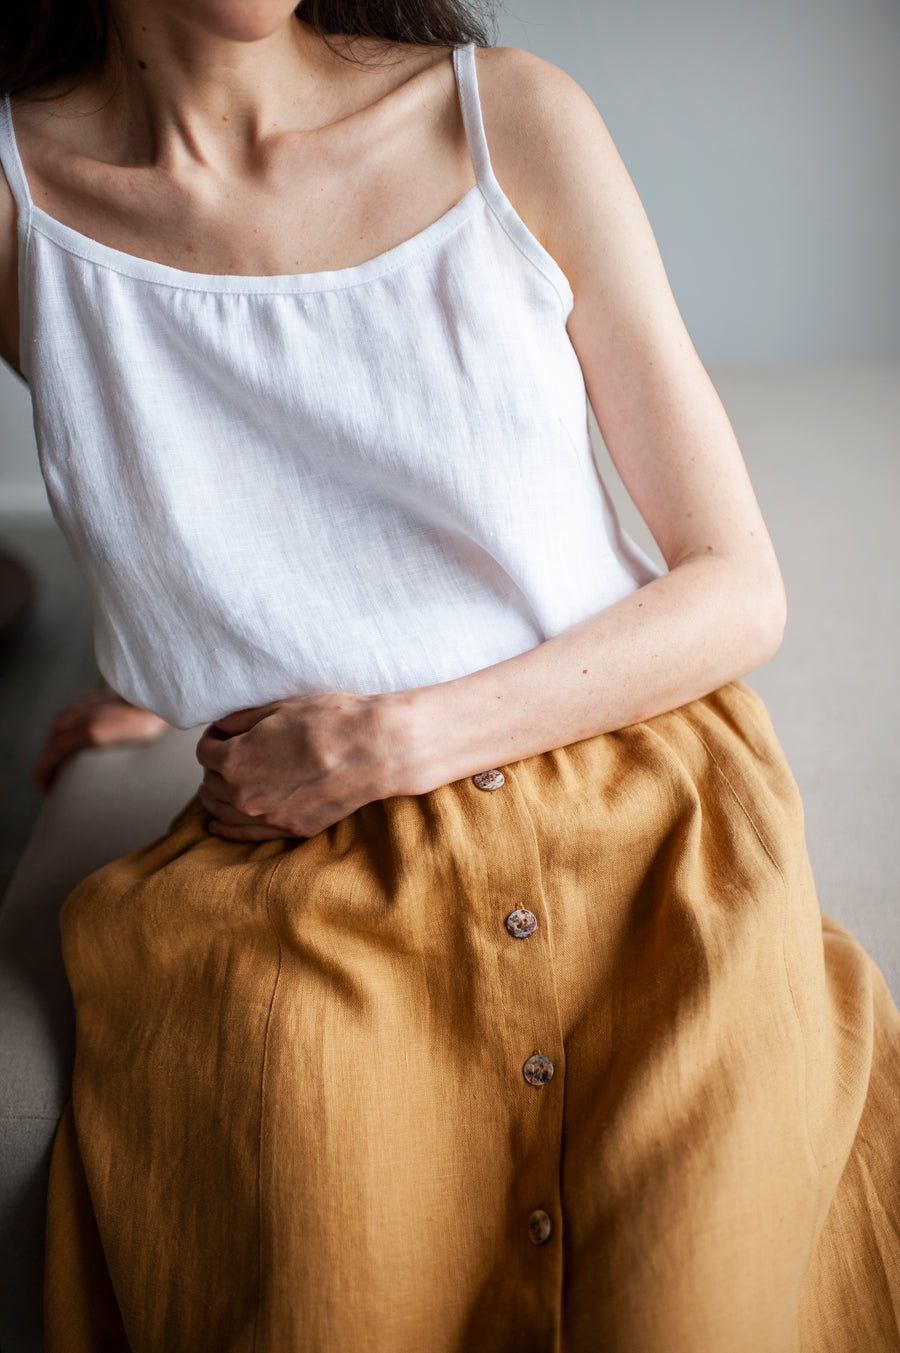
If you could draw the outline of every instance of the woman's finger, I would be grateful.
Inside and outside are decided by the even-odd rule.
[[[84,722],[89,718],[92,711],[92,706],[73,705],[58,713],[53,719],[51,725],[51,731],[64,731]]]
[[[228,744],[230,740],[229,736],[221,733],[215,725],[211,725],[204,732],[198,742],[195,755],[198,761],[208,772],[221,772],[227,753]]]
[[[224,803],[230,803],[231,792],[224,778],[215,771],[207,769],[204,775],[201,787]]]
[[[242,813],[231,805],[227,800],[218,795],[206,785],[202,784],[198,792],[201,803],[208,813],[214,818],[233,826],[254,826],[266,825],[261,818],[252,816]]]
[[[119,699],[102,692],[90,691],[82,694],[62,710],[57,713],[52,722],[51,727],[55,729],[65,729],[77,723],[82,722],[100,705],[108,703],[112,698]]]
[[[207,771],[198,792],[201,802],[212,817],[216,817],[232,825],[269,825],[264,814],[248,813],[238,808],[233,801],[231,788],[214,772]]]
[[[264,706],[247,709],[235,712],[215,721],[212,727],[230,737],[247,731],[266,717],[270,716],[278,707],[277,703]]]
[[[68,757],[85,748],[98,747],[131,741],[152,740],[167,731],[168,725],[156,715],[128,704],[117,697],[98,692],[90,692],[54,718],[49,735],[40,753],[32,777],[37,788],[44,794],[48,791],[60,766]]]
[[[219,767],[223,764],[224,754],[224,744],[227,739],[223,738],[213,727],[208,727],[198,741],[195,753],[197,761],[209,772],[218,772]]]
[[[151,740],[163,734],[170,727],[159,716],[117,700],[95,710],[86,722],[86,729],[91,745],[102,746],[127,741]]]

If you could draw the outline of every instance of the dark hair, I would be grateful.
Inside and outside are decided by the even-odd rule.
[[[66,78],[77,84],[79,75],[98,69],[106,52],[111,26],[103,0],[17,0],[4,18],[0,38],[0,92],[23,94]],[[334,42],[334,37],[358,37],[383,41],[451,47],[473,42],[480,46],[490,45],[491,39],[485,17],[491,6],[468,0],[304,0],[295,12],[340,55],[349,55],[346,42]]]

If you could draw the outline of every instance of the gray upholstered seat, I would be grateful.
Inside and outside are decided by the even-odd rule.
[[[173,733],[154,743],[83,752],[62,769],[0,907],[0,1348],[3,1353],[36,1353],[41,1347],[41,1300],[44,1200],[53,1132],[68,1095],[73,1047],[72,1007],[60,953],[58,914],[62,901],[80,880],[100,865],[146,843],[159,834],[196,789],[202,773],[194,755],[197,733]]]

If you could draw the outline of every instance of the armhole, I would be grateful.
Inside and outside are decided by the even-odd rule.
[[[561,268],[528,228],[506,196],[494,174],[485,133],[477,78],[476,47],[474,43],[454,49],[454,63],[465,130],[473,166],[481,193],[501,227],[520,251],[553,286],[562,301],[567,318],[575,304],[571,286]]]
[[[28,381],[28,366],[25,356],[29,349],[29,328],[26,292],[28,252],[31,233],[33,204],[15,136],[9,94],[4,94],[0,99],[0,163],[16,207],[18,248],[17,253],[18,322],[18,367]]]

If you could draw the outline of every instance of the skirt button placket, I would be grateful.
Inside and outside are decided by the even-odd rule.
[[[526,907],[517,907],[505,917],[504,925],[508,935],[517,942],[533,938],[539,931],[538,915]],[[541,1053],[534,1053],[523,1063],[522,1074],[527,1084],[535,1089],[543,1089],[553,1079],[556,1069],[551,1058]],[[552,1236],[554,1225],[549,1213],[542,1208],[536,1208],[528,1215],[527,1234],[530,1244],[536,1248],[544,1247]],[[474,786],[487,794],[501,789],[506,783],[506,778],[501,770],[494,768],[477,773],[471,777]],[[539,961],[540,949],[532,951],[533,958]],[[552,1281],[549,1270],[544,1270],[548,1280]]]

